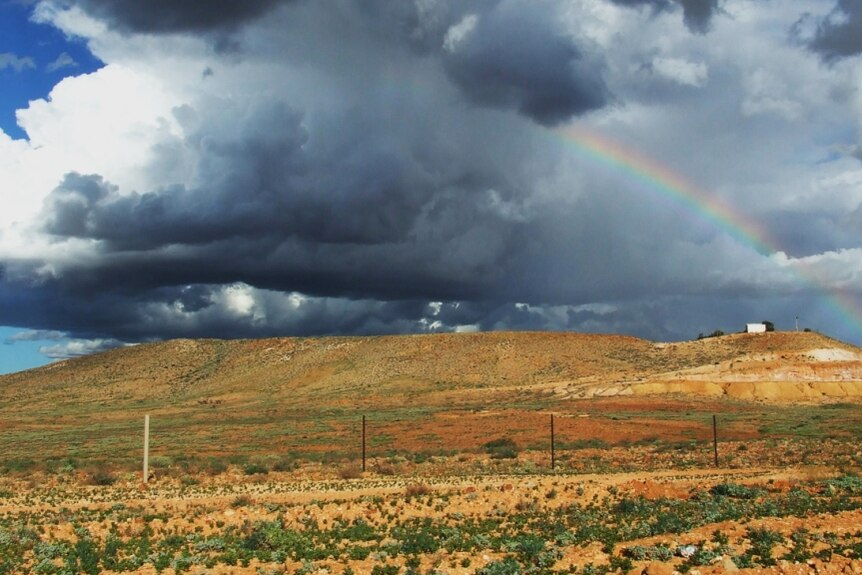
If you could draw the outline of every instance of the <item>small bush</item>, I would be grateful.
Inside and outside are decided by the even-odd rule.
[[[392,476],[396,474],[396,468],[392,464],[384,462],[376,462],[373,468],[374,472],[380,475]]]
[[[780,544],[784,542],[784,538],[778,533],[767,528],[764,527],[760,528],[748,528],[746,535],[752,545],[744,555],[750,558],[752,563],[758,563],[765,566],[775,565],[775,561],[772,557],[772,549],[776,544]]]
[[[764,494],[764,490],[745,486],[733,483],[717,484],[708,491],[714,496],[721,496],[739,499],[753,499]]]
[[[208,464],[207,468],[207,472],[211,475],[215,476],[223,473],[227,471],[228,467],[226,463],[222,460],[218,459],[211,459]]]
[[[862,492],[862,479],[855,475],[844,475],[844,476],[828,480],[826,483],[828,491],[844,491],[852,494],[856,494]]]
[[[243,467],[245,475],[267,474],[269,471],[265,466],[259,463],[250,463]]]
[[[103,467],[95,469],[88,473],[88,484],[98,486],[106,486],[113,485],[116,481],[116,476],[109,470]]]
[[[514,559],[510,557],[507,557],[503,559],[491,562],[476,571],[476,575],[520,575],[523,571],[521,565]]]
[[[485,452],[493,459],[512,459],[516,458],[519,450],[517,445],[511,438],[499,438],[486,443],[482,447]]]
[[[242,494],[244,495],[239,495],[232,500],[230,504],[231,508],[236,508],[245,507],[253,504],[253,501],[250,496]]]
[[[339,469],[338,476],[342,479],[356,479],[362,476],[362,471],[358,465],[352,464],[343,467]]]
[[[673,556],[673,552],[668,546],[664,545],[651,546],[635,545],[635,546],[624,548],[622,552],[624,556],[639,561],[652,560],[666,562],[670,560]]]
[[[273,464],[272,470],[276,472],[287,472],[292,471],[299,468],[299,462],[288,457],[282,457]]]
[[[430,488],[426,485],[419,483],[412,483],[406,487],[405,491],[405,495],[409,498],[410,497],[417,497],[425,495],[430,492]]]
[[[149,467],[156,469],[161,469],[169,467],[173,464],[173,460],[167,456],[151,456],[149,459]]]

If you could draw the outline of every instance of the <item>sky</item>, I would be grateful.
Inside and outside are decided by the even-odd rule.
[[[806,328],[862,345],[862,3],[852,0],[215,0],[0,0],[0,374],[123,345],[179,337],[233,338],[497,330],[556,330],[628,334],[660,341],[686,340],[715,331],[740,331],[746,322],[769,320],[781,329]]]

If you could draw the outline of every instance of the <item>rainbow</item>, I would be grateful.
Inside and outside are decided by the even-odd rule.
[[[708,193],[668,167],[593,130],[580,126],[569,126],[556,132],[582,156],[622,174],[641,184],[662,198],[667,199],[726,233],[740,243],[768,256],[779,254],[786,258],[785,252],[757,222],[714,195]],[[862,308],[849,291],[831,288],[818,279],[817,274],[803,259],[788,259],[788,268],[800,282],[821,295],[822,300],[844,324],[862,340]]]

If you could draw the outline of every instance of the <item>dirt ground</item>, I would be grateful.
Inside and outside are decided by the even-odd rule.
[[[84,473],[0,479],[0,573],[167,573],[260,574],[264,573],[365,574],[493,575],[521,573],[791,573],[860,573],[862,564],[862,479],[826,464],[790,467],[701,468],[629,473],[574,474],[545,470],[539,473],[510,473],[531,461],[529,453],[500,467],[491,459],[438,458],[402,476],[387,461],[371,460],[366,471],[309,464],[288,472],[251,475],[232,467],[219,474],[173,477],[163,472],[143,486],[139,475],[127,474],[108,486],[86,486]],[[765,540],[769,542],[768,558],[750,551]],[[446,470],[485,469],[485,473],[446,474]],[[88,544],[94,558],[86,562]]]
[[[0,574],[68,575],[82,573],[312,575],[526,575],[624,573],[862,573],[862,409],[862,350],[815,334],[734,335],[663,345],[621,336],[493,333],[412,337],[173,341],[143,345],[0,377]],[[150,480],[145,486],[139,470],[143,415],[151,415]],[[359,465],[362,416],[367,416],[367,466]],[[718,466],[712,444],[713,415],[718,425]],[[550,424],[553,416],[556,449],[551,467]]]

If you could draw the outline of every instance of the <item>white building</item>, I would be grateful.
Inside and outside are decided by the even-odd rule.
[[[766,325],[763,323],[746,323],[746,333],[766,333]]]

